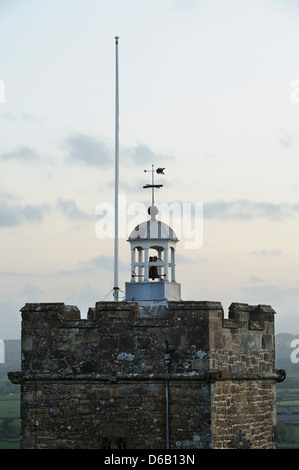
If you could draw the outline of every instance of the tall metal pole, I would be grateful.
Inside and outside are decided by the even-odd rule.
[[[114,284],[113,293],[115,301],[119,301],[118,271],[118,197],[119,175],[119,95],[118,72],[118,41],[119,37],[115,36],[116,64],[115,91],[115,229],[114,252]]]

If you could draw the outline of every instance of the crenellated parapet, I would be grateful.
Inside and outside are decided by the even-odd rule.
[[[86,319],[81,319],[80,313],[77,307],[67,306],[62,303],[44,304],[26,304],[22,309],[22,339],[23,369],[37,372],[74,373],[96,373],[114,375],[121,373],[147,373],[158,374],[163,372],[163,349],[166,341],[171,342],[173,349],[172,372],[183,374],[194,374],[206,371],[219,371],[229,373],[264,373],[274,371],[274,310],[268,306],[250,306],[246,304],[232,304],[229,311],[229,318],[224,318],[222,304],[218,302],[189,301],[191,302],[169,302],[166,316],[164,306],[160,317],[158,309],[154,309],[154,315],[141,315],[138,302],[97,302],[94,308],[90,308]]]

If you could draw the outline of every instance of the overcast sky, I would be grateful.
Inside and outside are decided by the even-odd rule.
[[[165,167],[165,175],[158,178],[164,186],[156,195],[159,203],[203,204],[203,245],[194,249],[188,248],[182,232],[177,248],[177,281],[182,283],[182,299],[221,301],[226,315],[231,302],[272,305],[276,313],[276,332],[299,333],[299,253],[298,246],[299,224],[299,1],[290,0],[0,0],[0,260],[0,339],[20,338],[20,308],[27,302],[62,302],[79,306],[83,316],[98,300],[110,300],[113,283],[113,238],[97,238],[95,229],[99,216],[94,213],[98,204],[114,204],[115,35],[119,36],[120,123],[120,191],[128,207],[150,203],[150,194],[142,189],[151,177],[143,172],[152,165]],[[120,240],[120,289],[130,280],[130,246],[124,235]],[[133,211],[124,209],[122,215],[129,226]]]

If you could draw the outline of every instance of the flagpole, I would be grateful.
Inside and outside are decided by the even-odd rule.
[[[118,72],[118,41],[119,37],[117,36],[115,37],[116,65],[115,90],[115,229],[114,252],[114,285],[113,292],[114,300],[119,301],[118,271],[118,197],[119,175],[119,95]]]

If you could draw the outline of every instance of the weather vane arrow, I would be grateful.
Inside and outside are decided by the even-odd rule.
[[[160,188],[164,186],[161,184],[155,184],[154,181],[154,176],[155,172],[158,174],[163,174],[164,176],[164,172],[165,168],[157,168],[155,171],[154,166],[153,164],[151,170],[144,170],[144,172],[151,172],[152,174],[152,184],[147,184],[142,187],[145,189],[152,188],[152,205],[154,205],[154,192],[155,188],[159,189]]]

